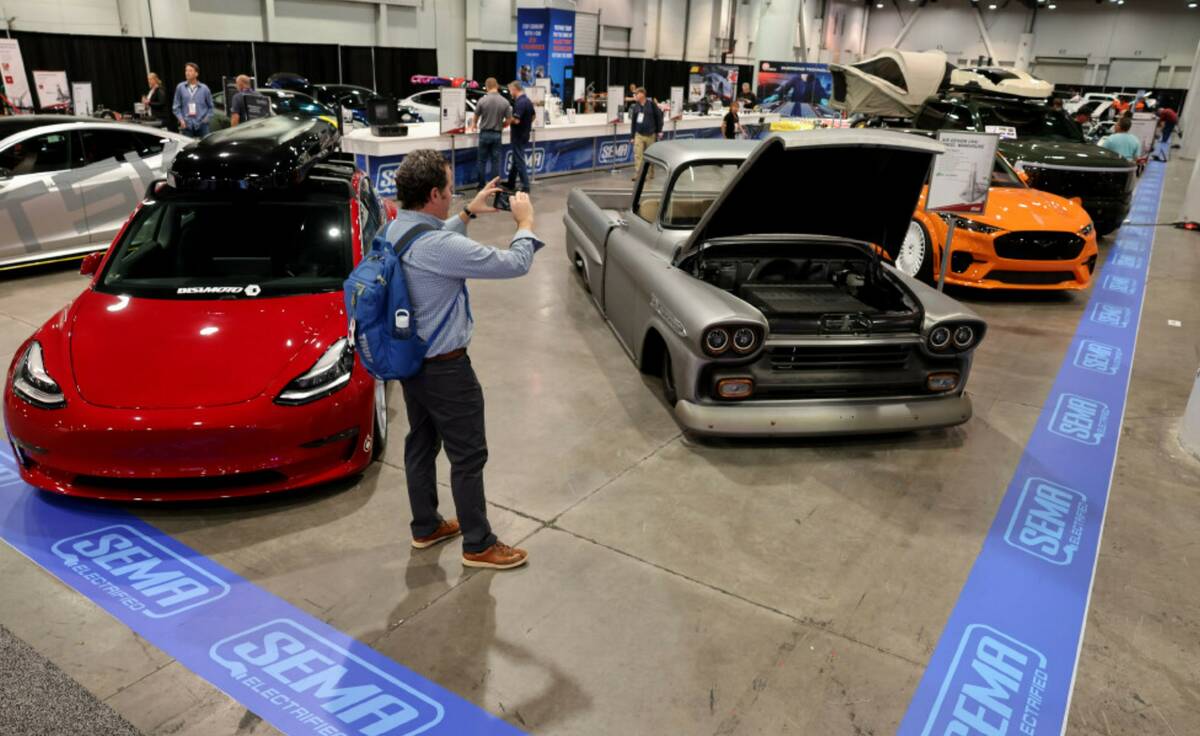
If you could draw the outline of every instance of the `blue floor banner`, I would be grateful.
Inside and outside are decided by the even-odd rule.
[[[12,454],[4,444],[0,448],[0,538],[169,655],[286,734],[314,736],[520,736],[522,732],[210,560],[119,507],[53,496],[36,490],[21,481]]]
[[[1154,235],[1152,227],[1127,226],[1119,230],[1115,244],[1098,277],[1065,358],[987,536],[900,727],[899,734],[971,734],[1040,736],[1064,733],[1092,587],[1128,389]],[[1135,194],[1131,217],[1133,222],[1156,222],[1165,165],[1151,162]]]

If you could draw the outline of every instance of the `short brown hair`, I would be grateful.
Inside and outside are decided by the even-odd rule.
[[[643,94],[643,95],[647,94],[646,88],[642,87],[637,87],[635,91],[636,94]]]
[[[494,89],[498,89],[499,85],[497,79],[493,77],[488,77],[485,81],[485,88],[489,90]]]
[[[449,163],[440,152],[430,149],[421,149],[408,154],[402,161],[395,174],[396,196],[404,209],[419,209],[429,202],[431,190],[445,188],[449,182]]]
[[[1131,129],[1132,122],[1132,118],[1128,117],[1121,117],[1116,124],[1116,130],[1120,132],[1124,132]]]
[[[185,68],[189,67],[193,69],[198,76],[200,69],[197,63],[189,61],[190,62],[185,62]]]

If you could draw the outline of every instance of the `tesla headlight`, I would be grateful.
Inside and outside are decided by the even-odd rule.
[[[1087,225],[1086,225],[1077,232],[1082,236],[1086,236],[1091,234],[1094,230],[1094,225],[1090,220]]]
[[[306,372],[289,383],[275,400],[277,404],[290,405],[300,405],[310,403],[333,393],[349,383],[354,363],[353,353],[346,338],[340,338],[331,345],[320,359]]]
[[[953,223],[957,229],[962,229],[983,234],[988,234],[1000,231],[1002,228],[990,225],[952,213],[939,212],[938,215],[948,224]]]
[[[28,347],[17,366],[14,374],[13,389],[17,396],[36,407],[43,409],[57,409],[67,406],[63,392],[45,368],[43,352],[39,342],[34,341]]]

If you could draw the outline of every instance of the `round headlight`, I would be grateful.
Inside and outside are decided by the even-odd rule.
[[[929,334],[929,343],[932,348],[937,349],[943,349],[951,342],[951,332],[949,328],[942,326],[938,326]]]
[[[748,327],[740,327],[735,330],[732,337],[734,350],[740,353],[749,353],[755,348],[757,340],[754,330]]]
[[[972,327],[965,325],[961,325],[954,330],[953,335],[953,341],[956,348],[965,349],[969,347],[974,341],[975,337],[975,333]]]
[[[704,348],[711,354],[718,355],[726,351],[729,347],[730,337],[728,332],[723,328],[718,328],[709,329],[705,334],[704,339]]]

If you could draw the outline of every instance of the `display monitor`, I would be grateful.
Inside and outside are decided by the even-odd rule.
[[[398,124],[399,119],[396,100],[391,98],[373,97],[368,100],[366,111],[367,122],[371,126],[386,126]]]

